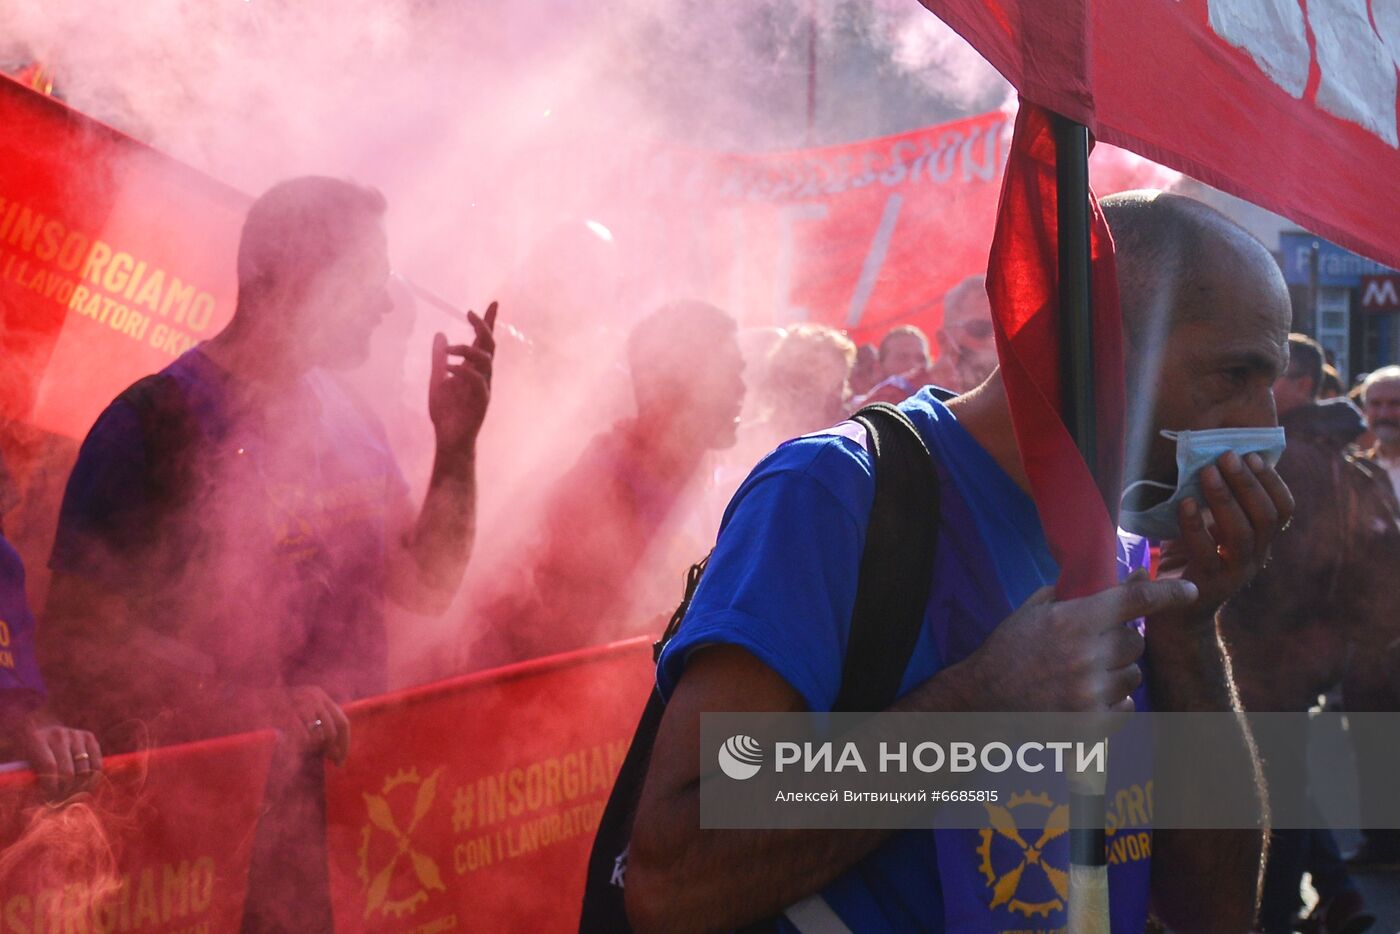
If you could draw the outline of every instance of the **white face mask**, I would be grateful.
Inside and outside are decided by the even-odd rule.
[[[1127,531],[1155,541],[1179,538],[1178,505],[1187,498],[1193,498],[1204,508],[1205,502],[1201,487],[1200,472],[1231,450],[1242,458],[1251,453],[1257,453],[1270,468],[1276,465],[1286,446],[1285,430],[1281,427],[1267,428],[1238,428],[1175,432],[1163,430],[1160,435],[1176,442],[1177,483],[1175,487],[1150,480],[1141,480],[1129,485],[1123,492],[1124,500],[1140,486],[1174,491],[1167,500],[1143,510],[1132,510],[1120,505],[1119,526]]]

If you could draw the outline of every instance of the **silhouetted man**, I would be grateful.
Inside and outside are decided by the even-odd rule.
[[[702,556],[702,538],[684,528],[695,515],[695,496],[708,452],[733,447],[745,388],[735,320],[718,308],[696,300],[666,304],[639,323],[628,336],[627,357],[636,404],[636,417],[621,421],[595,438],[574,467],[557,482],[546,504],[539,539],[532,551],[524,577],[511,580],[512,592],[492,601],[484,616],[490,625],[474,653],[474,664],[489,664],[517,660],[646,633],[659,633],[658,617],[670,613],[679,597],[685,568]]]
[[[225,330],[117,397],[91,429],[68,482],[51,563],[53,576],[44,643],[60,711],[115,746],[174,741],[271,726],[312,758],[304,764],[292,748],[278,757],[268,794],[273,811],[260,825],[246,925],[253,930],[317,930],[327,925],[319,754],[342,762],[349,751],[349,728],[341,704],[386,689],[385,598],[428,613],[447,608],[472,548],[475,505],[475,441],[489,401],[494,307],[473,322],[475,345],[450,347],[440,334],[434,341],[427,407],[436,432],[436,456],[425,502],[415,517],[382,427],[333,373],[365,361],[371,333],[391,307],[383,195],[334,178],[304,177],[277,184],[252,204],[242,231],[237,260],[239,290],[235,313]]]

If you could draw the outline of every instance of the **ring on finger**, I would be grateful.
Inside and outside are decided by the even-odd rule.
[[[308,729],[315,731],[320,730],[323,726],[323,719],[317,718],[308,724]]]

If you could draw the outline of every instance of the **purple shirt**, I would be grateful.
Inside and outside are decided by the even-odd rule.
[[[120,398],[103,412],[84,442],[66,489],[50,567],[89,578],[126,597],[145,641],[169,661],[213,680],[259,687],[314,683],[341,700],[383,691],[386,683],[387,640],[384,628],[384,584],[391,512],[403,507],[407,490],[380,426],[334,377],[313,369],[273,400],[240,406],[235,380],[195,347],[162,371],[176,381],[193,425],[190,447],[194,479],[178,510],[162,510],[150,481],[145,438],[137,409]]]
[[[0,703],[6,711],[34,709],[43,703],[45,695],[45,686],[39,670],[35,654],[35,639],[36,623],[27,601],[25,590],[25,572],[19,555],[5,538],[0,534]]]

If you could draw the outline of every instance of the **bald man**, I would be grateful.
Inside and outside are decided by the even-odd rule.
[[[873,498],[872,464],[858,431],[845,430],[790,441],[758,466],[736,495],[687,618],[659,658],[657,684],[668,703],[637,812],[624,889],[629,916],[638,931],[718,930],[779,916],[779,930],[800,929],[784,912],[796,905],[853,931],[945,930],[945,916],[977,930],[1027,926],[982,884],[950,885],[948,878],[979,879],[975,848],[941,848],[942,831],[700,830],[697,747],[702,712],[830,710],[840,687],[863,538]],[[1215,622],[1216,611],[1256,573],[1293,504],[1285,484],[1260,460],[1227,454],[1201,474],[1205,502],[1185,501],[1177,511],[1183,536],[1164,545],[1165,580],[1147,581],[1143,572],[1091,598],[1057,602],[1050,587],[1057,573],[1031,498],[1000,373],[995,371],[979,388],[944,405],[925,389],[903,405],[938,462],[942,515],[971,518],[942,524],[928,608],[893,711],[1126,711],[1143,702],[1162,712],[1232,710],[1232,686]],[[1140,476],[1174,484],[1174,452],[1157,431],[1275,425],[1272,384],[1285,365],[1290,300],[1278,267],[1263,246],[1223,216],[1187,198],[1135,192],[1102,202],[1119,246],[1134,445]],[[1143,930],[1150,910],[1174,930],[1245,932],[1254,918],[1262,839],[1258,831],[1155,832],[1149,854],[1111,872],[1128,882],[1113,889],[1114,930]],[[1246,793],[1259,797],[1255,765],[1242,733],[1232,764]],[[943,657],[949,633],[990,635],[958,657]],[[1120,563],[1141,565],[1145,542],[1120,534]],[[1213,531],[1201,519],[1206,507],[1215,515]]]

